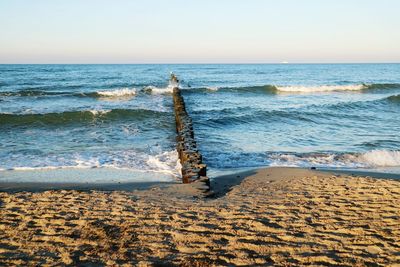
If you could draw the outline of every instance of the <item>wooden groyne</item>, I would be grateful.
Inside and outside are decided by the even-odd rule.
[[[185,104],[182,96],[181,91],[178,87],[173,87],[173,92],[174,111],[175,115],[177,136],[177,149],[182,167],[182,179],[183,183],[189,183],[197,181],[204,181],[209,187],[209,180],[207,176],[207,166],[202,161],[202,156],[198,149],[194,136],[193,124],[191,119],[186,110]]]

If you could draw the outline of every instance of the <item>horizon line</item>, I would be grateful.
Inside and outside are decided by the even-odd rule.
[[[159,63],[158,62],[148,63],[143,62],[137,63],[61,63],[63,62],[57,63],[0,63],[0,65],[298,65],[302,64],[306,65],[307,64],[311,65],[316,64],[314,65],[331,64],[400,64],[400,60],[399,62],[232,62],[216,62],[206,63],[208,62],[203,63],[195,62],[191,63],[187,62],[183,63],[184,62],[177,62],[165,63],[167,62]]]

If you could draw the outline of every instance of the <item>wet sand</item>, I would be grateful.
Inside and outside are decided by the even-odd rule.
[[[269,266],[299,266],[303,265],[330,266],[388,266],[400,263],[400,180],[380,179],[288,168],[268,168],[217,178],[213,183],[214,195],[205,192],[201,183],[187,185],[175,184],[164,186],[153,185],[149,187],[126,190],[98,191],[58,190],[27,192],[8,191],[0,193],[0,266],[12,265],[31,266],[42,265],[125,266]]]

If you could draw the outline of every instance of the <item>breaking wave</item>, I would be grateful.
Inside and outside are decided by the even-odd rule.
[[[270,85],[264,85],[260,86],[255,86],[233,87],[220,87],[216,86],[200,87],[196,87],[182,88],[182,92],[185,94],[208,93],[233,93],[244,94],[249,93],[270,94],[276,94],[277,92],[276,88],[274,86]]]
[[[34,97],[57,96],[62,96],[85,97],[113,97],[130,96],[136,94],[136,89],[123,88],[123,89],[110,90],[91,92],[77,92],[59,91],[37,90],[30,90],[10,91],[0,92],[0,96],[5,97]]]
[[[326,92],[349,91],[358,91],[367,90],[390,89],[400,89],[400,84],[354,84],[350,85],[331,85],[309,86],[275,86],[278,91],[283,92],[301,92],[305,93],[322,92]]]
[[[400,151],[377,150],[376,150],[375,150],[364,153],[356,155],[356,161],[365,164],[369,166],[384,167],[391,167],[400,166]]]
[[[280,153],[276,152],[258,153],[243,153],[239,152],[229,153],[222,153],[218,154],[212,153],[212,157],[207,157],[210,166],[217,168],[227,168],[258,167],[265,166],[300,167],[341,168],[367,168],[390,167],[400,167],[400,151],[392,150],[372,150],[364,153]]]
[[[244,93],[242,92],[261,93],[273,94],[280,93],[313,93],[328,92],[351,91],[376,90],[395,89],[400,89],[400,84],[352,84],[350,85],[317,85],[313,86],[299,85],[290,85],[286,86],[272,85],[242,86],[244,87],[222,87],[212,86],[201,88],[186,88],[185,92],[191,93],[200,92],[231,92]]]
[[[181,167],[177,151],[175,149],[171,151],[161,151],[156,154],[147,154],[143,152],[132,150],[114,151],[99,153],[82,154],[78,153],[57,155],[47,155],[46,158],[41,159],[40,164],[34,161],[25,155],[19,155],[20,158],[25,159],[19,163],[25,165],[15,165],[15,161],[11,159],[2,163],[0,171],[27,171],[50,170],[73,169],[82,169],[105,168],[120,170],[126,170],[143,173],[154,173],[167,175],[170,177],[181,178]],[[134,180],[140,177],[131,174],[130,180]],[[110,177],[106,177],[106,181],[111,181]],[[162,178],[157,175],[157,179]]]
[[[55,125],[75,123],[85,123],[92,122],[98,119],[105,121],[114,121],[122,119],[135,119],[144,120],[148,118],[155,118],[169,114],[165,112],[142,109],[114,109],[112,110],[94,110],[74,111],[70,111],[58,113],[29,114],[16,114],[0,113],[0,125],[23,125],[30,124],[51,125]]]
[[[164,88],[160,88],[155,86],[146,86],[143,90],[144,92],[154,94],[172,94],[173,90],[173,87],[168,86]]]
[[[276,86],[276,89],[281,92],[302,92],[306,93],[321,92],[344,91],[358,91],[363,90],[368,88],[368,86],[363,84],[359,84],[361,85],[332,85],[310,86]]]
[[[277,166],[283,165],[292,166],[305,166],[328,167],[346,167],[363,168],[386,167],[395,167],[400,166],[400,151],[382,150],[373,150],[363,153],[359,153],[327,154],[322,153],[298,154],[277,154],[271,157],[273,160],[272,165]]]
[[[170,81],[167,87],[160,87],[152,86],[152,85],[144,87],[143,90],[145,93],[158,94],[172,94],[175,87],[179,87],[180,89],[180,85],[178,83],[171,81]]]
[[[0,92],[0,96],[5,97],[27,97],[46,96],[53,96],[60,95],[58,96],[74,95],[73,93],[61,91],[53,91],[30,89],[30,90],[10,91],[8,91]],[[75,95],[79,95],[81,94],[77,94]]]
[[[353,84],[351,85],[320,85],[316,86],[294,85],[283,86],[273,85],[261,85],[237,87],[224,87],[212,86],[200,88],[183,88],[185,93],[190,93],[203,92],[207,93],[215,92],[260,93],[276,94],[277,93],[311,93],[328,92],[351,91],[376,90],[395,89],[400,89],[400,84]],[[134,96],[141,92],[153,94],[172,94],[173,89],[176,85],[170,84],[166,87],[146,86],[139,90],[134,88],[122,88],[113,90],[109,90],[90,92],[53,91],[37,89],[29,89],[17,91],[6,91],[0,92],[0,97],[39,97],[54,96],[87,97],[99,98],[110,97],[119,97]]]
[[[133,89],[126,88],[122,89],[112,90],[104,91],[100,91],[96,92],[97,95],[101,97],[119,97],[132,96],[136,95],[136,89]]]
[[[135,88],[124,88],[111,90],[107,90],[91,92],[74,92],[62,91],[36,90],[37,89],[32,90],[6,91],[0,92],[0,97],[50,97],[54,96],[71,97],[81,97],[104,98],[114,98],[134,96],[138,94],[140,91],[148,93],[157,94],[172,94],[173,87],[168,86],[164,88],[160,88],[153,86],[146,86],[142,90],[138,90]]]

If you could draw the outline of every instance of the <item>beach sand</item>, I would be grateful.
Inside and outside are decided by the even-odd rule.
[[[93,191],[59,190],[32,192],[0,192],[0,266],[16,265],[25,266],[47,265],[118,266],[231,266],[235,265],[252,266],[299,266],[303,265],[344,266],[400,266],[400,181],[372,178],[288,168],[268,168],[222,177],[213,182],[214,196],[208,196],[198,184],[162,186],[130,191]]]

